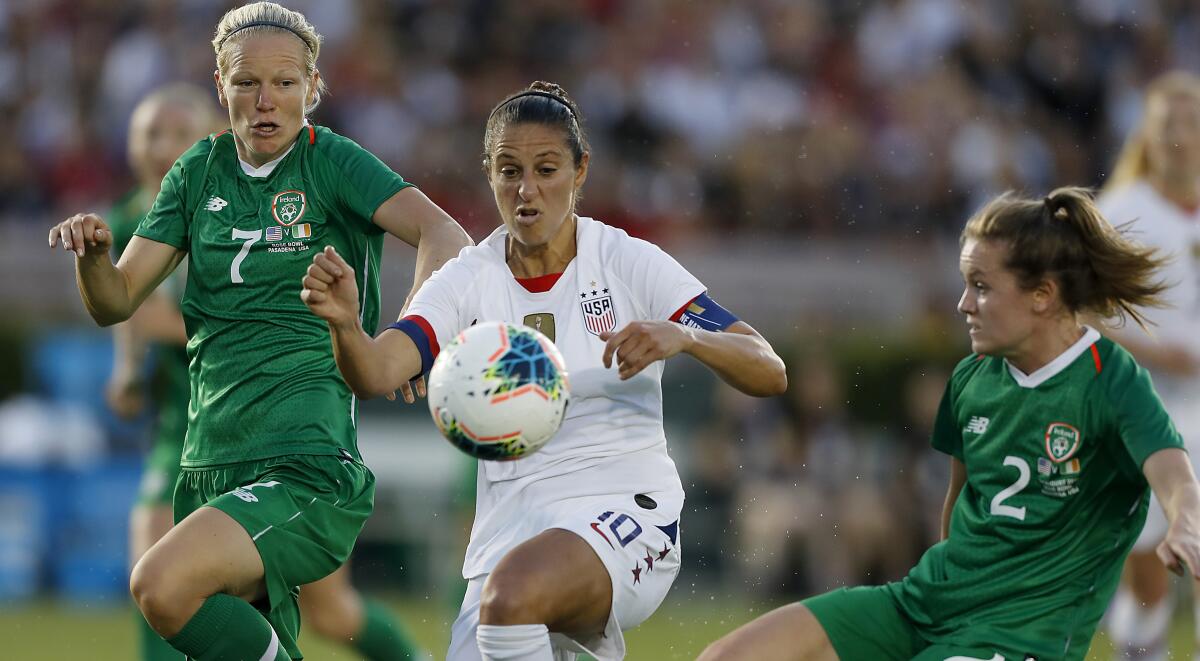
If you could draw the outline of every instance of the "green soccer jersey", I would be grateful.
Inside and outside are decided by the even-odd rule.
[[[901,610],[932,643],[1001,642],[1037,658],[1084,659],[1094,629],[1117,585],[1123,561],[1141,529],[1147,510],[1149,487],[1140,470],[1144,460],[1159,449],[1184,447],[1147,376],[1123,348],[1089,328],[1083,338],[1057,359],[1031,375],[1020,374],[1001,358],[973,356],[958,364],[945,393],[933,433],[933,447],[963,461],[968,478],[952,510],[949,538],[931,548],[906,578],[889,586]]]
[[[176,455],[182,446],[187,424],[189,389],[187,374],[188,358],[185,349],[181,346],[155,344],[151,346],[154,356],[154,369],[151,393],[158,411],[155,434],[155,444],[174,445]],[[125,250],[140,222],[147,214],[142,188],[135,188],[118,200],[109,213],[106,219],[113,234],[113,259],[118,259]],[[159,286],[177,301],[182,297],[183,281],[181,272],[175,272]]]
[[[294,146],[263,176],[250,176],[238,161],[233,135],[227,131],[198,142],[179,159],[165,179],[156,203],[135,234],[188,251],[188,276],[182,306],[189,339],[190,387],[189,423],[182,464],[185,468],[249,461],[288,454],[338,454],[343,449],[358,458],[355,429],[356,402],[336,368],[326,324],[308,310],[300,299],[301,280],[316,251],[330,244],[355,268],[364,326],[369,331],[377,325],[379,312],[379,264],[384,236],[371,219],[380,205],[409,184],[359,145],[322,127],[304,126]]]

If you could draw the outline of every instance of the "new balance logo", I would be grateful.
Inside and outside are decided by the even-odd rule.
[[[227,201],[217,196],[210,196],[204,208],[209,211],[216,212],[220,211],[229,204]]]
[[[967,433],[982,434],[986,432],[990,421],[987,417],[977,416],[973,416],[968,422],[966,426],[963,430],[963,433]]]

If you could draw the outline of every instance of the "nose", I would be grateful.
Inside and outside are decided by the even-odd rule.
[[[275,106],[269,85],[261,85],[256,104],[256,108],[260,110],[270,110]]]
[[[534,178],[534,173],[530,172],[522,176],[517,192],[522,201],[531,201],[536,195],[537,188]]]
[[[970,314],[975,312],[976,310],[974,297],[972,296],[969,288],[965,288],[958,302],[957,309],[962,314]]]

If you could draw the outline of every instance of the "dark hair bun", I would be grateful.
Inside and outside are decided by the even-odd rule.
[[[537,92],[550,95],[561,102],[571,110],[573,115],[578,116],[578,110],[574,102],[560,85],[552,82],[538,80],[530,84],[526,90],[530,92]]]

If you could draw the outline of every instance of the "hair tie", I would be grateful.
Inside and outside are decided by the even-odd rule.
[[[572,107],[563,99],[553,94],[537,90],[527,90],[511,97],[495,107],[489,115],[489,119],[498,111],[512,102],[520,98],[530,96],[537,96],[551,99],[566,108],[572,119],[578,120]]]
[[[289,31],[300,39],[311,54],[312,50],[307,39],[296,30],[290,26],[274,21],[262,20],[260,21],[253,21],[243,25],[231,31],[221,43],[222,47],[233,35],[243,30],[254,27],[266,26],[280,28]]]

